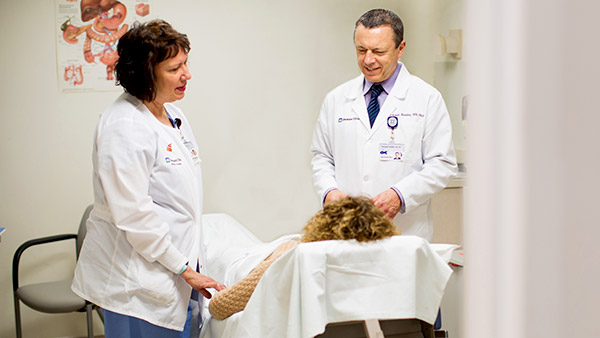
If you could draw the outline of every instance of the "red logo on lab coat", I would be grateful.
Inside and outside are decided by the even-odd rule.
[[[167,147],[167,151],[172,152],[172,144],[168,144]]]

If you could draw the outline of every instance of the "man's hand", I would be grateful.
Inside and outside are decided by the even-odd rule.
[[[386,216],[392,219],[394,218],[401,208],[401,201],[398,195],[394,190],[390,188],[375,196],[372,200],[377,207],[384,212]]]
[[[181,275],[190,286],[197,290],[208,299],[210,299],[211,295],[207,288],[213,288],[219,291],[225,290],[226,286],[218,282],[207,276],[201,274],[195,271],[188,266],[187,268]]]
[[[342,198],[348,196],[346,193],[344,193],[337,189],[335,189],[330,191],[329,191],[326,196],[324,201],[324,205],[334,201]]]

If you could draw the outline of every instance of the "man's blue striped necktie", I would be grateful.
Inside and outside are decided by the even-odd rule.
[[[380,108],[377,98],[383,90],[383,87],[379,84],[375,84],[371,87],[370,92],[371,90],[371,95],[369,103],[367,109],[370,121],[370,123],[371,127],[372,127],[377,116],[379,112]]]

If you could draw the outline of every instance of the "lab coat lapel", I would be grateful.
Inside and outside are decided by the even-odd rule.
[[[363,90],[364,76],[359,76],[356,82],[356,86],[350,90],[348,97],[353,100],[352,105],[352,110],[354,113],[360,120],[363,126],[367,130],[371,130],[369,118],[365,101],[363,94]]]
[[[146,118],[150,120],[151,125],[157,130],[162,137],[168,140],[172,140],[172,146],[178,148],[179,152],[184,155],[182,160],[186,162],[186,168],[194,168],[194,164],[189,151],[185,145],[181,137],[180,131],[174,128],[170,128],[164,125],[159,121],[156,118],[148,109],[143,103],[139,107]]]
[[[162,127],[160,131],[163,136],[173,140],[172,145],[177,147],[183,155],[184,160],[186,163],[186,168],[194,168],[194,164],[193,161],[192,156],[189,149],[185,146],[184,142],[181,136],[181,131],[177,129],[173,128],[166,128]]]
[[[388,95],[377,117],[371,130],[371,135],[375,134],[380,127],[387,126],[387,118],[394,113],[402,105],[407,93],[410,76],[406,68],[402,63],[398,63],[398,66],[402,68],[391,91]]]
[[[371,135],[375,134],[380,127],[387,124],[387,119],[396,109],[398,105],[394,102],[390,102],[396,100],[390,100],[392,95],[388,95],[383,105],[380,109],[380,111],[371,129]]]

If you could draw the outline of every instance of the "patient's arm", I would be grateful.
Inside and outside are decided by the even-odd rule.
[[[237,312],[242,311],[246,305],[260,279],[269,266],[278,258],[286,252],[296,246],[300,242],[294,241],[289,241],[281,244],[262,262],[244,278],[240,280],[230,287],[215,294],[212,298],[209,304],[209,311],[213,317],[221,320],[226,318]]]

